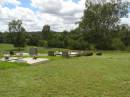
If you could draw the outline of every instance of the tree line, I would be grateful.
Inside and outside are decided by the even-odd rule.
[[[98,4],[92,5],[94,4],[90,4],[90,6],[87,6],[86,4],[86,8],[84,11],[84,15],[79,23],[79,27],[78,27],[75,29],[68,32],[68,31],[59,32],[51,31],[50,27],[49,25],[45,25],[41,31],[34,33],[36,32],[27,32],[25,28],[22,25],[22,21],[20,20],[14,20],[12,21],[8,24],[9,28],[9,32],[1,33],[0,34],[0,43],[9,43],[14,44],[15,47],[20,47],[18,48],[24,47],[27,45],[40,46],[44,47],[59,48],[65,48],[77,50],[96,50],[94,49],[103,50],[130,50],[130,28],[128,25],[124,24],[121,25],[120,23],[119,10],[117,6],[117,5],[111,3],[107,3],[103,5]]]

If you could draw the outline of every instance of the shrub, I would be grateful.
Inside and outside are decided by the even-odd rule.
[[[102,54],[102,52],[97,52],[96,55],[101,56]]]
[[[84,52],[84,56],[92,56],[93,54],[93,52],[89,52],[91,51],[87,52]]]
[[[33,56],[33,59],[36,60],[37,60],[38,56]]]
[[[124,44],[121,40],[122,39],[116,38],[115,37],[112,41],[112,44],[111,45],[114,50],[124,50],[125,49],[125,45]]]
[[[14,51],[11,51],[9,52],[11,56],[15,55]]]
[[[44,40],[40,40],[38,46],[48,47],[48,42]]]

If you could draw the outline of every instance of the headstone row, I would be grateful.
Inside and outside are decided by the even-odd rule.
[[[64,57],[68,57],[66,58],[71,57],[77,56],[75,57],[86,56],[92,56],[94,53],[91,51],[63,51],[58,53],[58,51],[54,52],[56,51],[48,51],[48,56],[59,56],[59,55]],[[102,52],[97,52],[96,55],[101,56],[102,54]]]

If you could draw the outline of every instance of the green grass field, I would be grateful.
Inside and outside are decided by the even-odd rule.
[[[38,52],[41,53],[49,53],[47,52],[51,50],[56,51],[60,51],[65,50],[67,49],[55,48],[47,48],[41,47],[37,47],[38,48]],[[6,51],[7,49],[7,51],[10,50],[17,49],[12,46],[14,45],[8,44],[0,44],[0,52]],[[23,51],[24,52],[25,52],[29,53],[29,49],[33,47],[34,47],[36,46],[26,46]]]
[[[36,65],[38,66],[32,66],[25,64],[20,64],[0,62],[0,97],[130,97],[130,53],[128,52],[106,52],[101,56],[97,56],[95,55],[91,57],[81,57],[66,59],[62,58],[59,60],[54,60],[47,63]]]

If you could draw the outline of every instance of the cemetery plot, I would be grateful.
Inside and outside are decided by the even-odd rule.
[[[30,64],[35,64],[42,63],[49,60],[50,59],[44,58],[38,58],[38,49],[36,48],[30,48],[29,53],[25,53],[21,52],[16,53],[10,52],[12,53],[8,52],[5,53],[3,58],[1,59],[0,60],[0,61],[11,62],[25,63]],[[29,55],[32,57],[25,58],[25,56],[29,56]]]
[[[46,58],[39,58],[35,59],[31,58],[20,58],[14,57],[10,57],[8,60],[4,58],[0,59],[0,61],[11,62],[25,63],[32,64],[37,64],[42,63],[50,60]]]
[[[45,58],[31,59],[33,58],[25,58],[23,59],[26,63],[31,64],[37,64],[49,61],[49,59]]]

